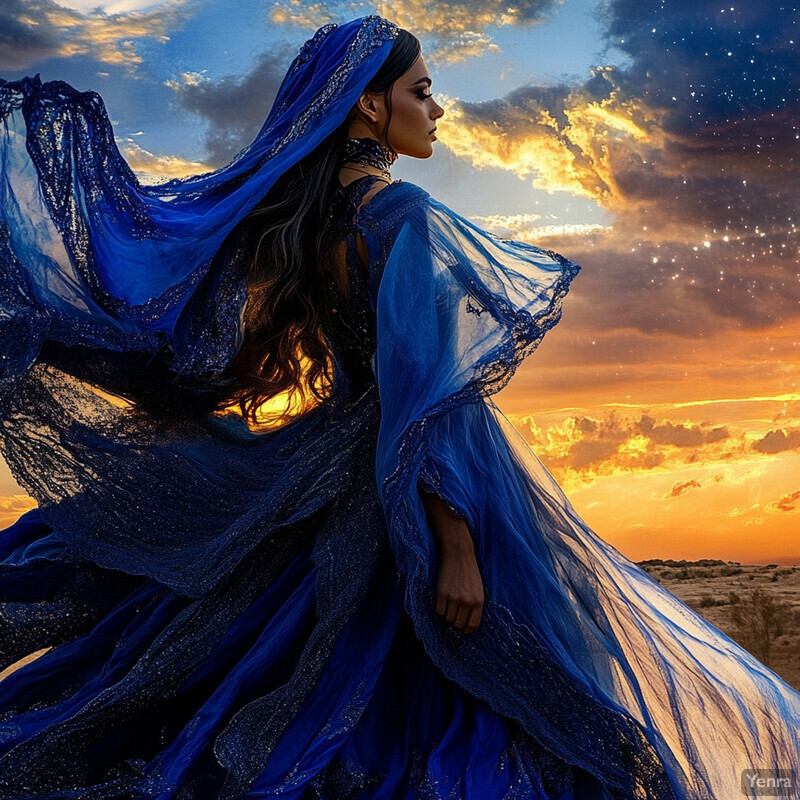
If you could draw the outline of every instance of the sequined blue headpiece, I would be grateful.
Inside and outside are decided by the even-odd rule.
[[[228,235],[285,171],[309,153],[339,126],[388,55],[400,29],[380,16],[370,15],[341,24],[326,24],[305,42],[291,64],[260,133],[230,164],[216,171],[154,186],[142,186],[119,152],[103,102],[95,92],[80,92],[62,81],[42,83],[37,75],[14,82],[0,81],[0,155],[6,181],[0,189],[0,262],[8,276],[20,262],[34,278],[26,301],[49,309],[37,334],[69,343],[115,343],[118,349],[150,351],[166,346],[175,372],[196,377],[216,374],[231,355],[230,348],[205,345],[212,335],[206,311],[202,331],[193,319],[193,307],[230,309],[243,304],[244,284],[220,251]],[[31,347],[0,362],[0,378],[23,367],[38,350],[31,331]],[[229,332],[219,331],[219,339],[233,342]],[[60,275],[73,276],[65,284]]]

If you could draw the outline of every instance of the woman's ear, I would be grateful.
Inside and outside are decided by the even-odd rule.
[[[355,105],[355,110],[358,115],[371,122],[376,123],[380,121],[383,110],[383,98],[382,94],[369,92],[365,90],[358,99]]]

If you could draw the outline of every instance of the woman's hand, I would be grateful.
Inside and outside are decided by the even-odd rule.
[[[480,622],[484,600],[483,585],[476,559],[471,538],[467,529],[468,543],[440,545],[439,569],[437,579],[436,613],[444,616],[447,621],[467,635],[476,630]]]
[[[439,557],[436,591],[436,613],[467,635],[476,630],[481,618],[484,600],[483,584],[474,551],[472,536],[465,521],[453,513],[439,495],[420,490],[429,524],[437,542]]]

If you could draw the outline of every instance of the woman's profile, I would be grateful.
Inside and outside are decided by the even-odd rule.
[[[793,769],[800,761],[800,694],[594,533],[492,399],[557,322],[578,265],[556,252],[493,236],[412,183],[391,178],[397,157],[431,158],[442,112],[418,39],[382,16],[371,15],[321,27],[293,59],[259,135],[224,168],[154,186],[140,184],[118,152],[102,100],[62,82],[0,81],[0,342],[0,448],[14,475],[39,505],[0,534],[0,670],[42,651],[0,682],[0,797],[188,800],[494,798],[700,800],[759,795],[748,773]]]

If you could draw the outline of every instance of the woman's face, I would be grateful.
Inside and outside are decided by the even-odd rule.
[[[429,158],[433,153],[433,143],[437,137],[432,132],[436,125],[436,120],[444,114],[443,108],[434,101],[430,88],[431,79],[421,54],[408,71],[394,82],[391,93],[392,112],[388,130],[388,142],[399,154],[419,158]],[[387,112],[381,103],[379,124],[376,129],[382,134]]]

